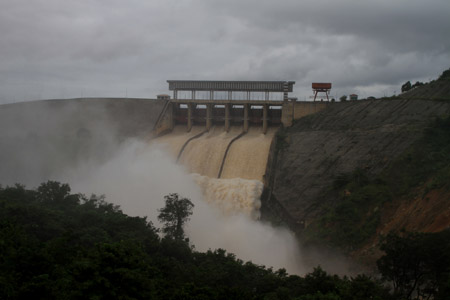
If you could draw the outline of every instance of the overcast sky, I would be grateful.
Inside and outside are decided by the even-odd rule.
[[[339,97],[344,94],[357,93],[361,97],[391,95],[399,92],[401,84],[409,80],[429,81],[450,67],[450,0],[378,0],[374,1],[334,0],[126,0],[0,0],[0,103],[53,98],[92,97],[134,97],[153,98],[156,94],[167,92],[167,79],[227,80],[296,80],[293,96],[303,100],[312,95],[311,82],[333,82],[332,95]]]

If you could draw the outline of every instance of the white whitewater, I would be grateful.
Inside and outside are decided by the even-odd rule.
[[[193,179],[202,189],[204,197],[207,202],[216,206],[226,215],[233,215],[237,213],[243,213],[253,219],[259,219],[260,215],[259,209],[261,205],[260,198],[263,188],[262,182],[255,180],[247,180],[239,178],[227,179],[219,179],[202,176],[198,174],[192,174]]]

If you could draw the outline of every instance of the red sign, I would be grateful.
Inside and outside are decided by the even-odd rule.
[[[315,89],[331,89],[332,85],[331,83],[312,83],[312,88]]]

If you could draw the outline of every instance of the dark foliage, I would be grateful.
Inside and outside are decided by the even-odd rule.
[[[158,220],[164,224],[162,230],[166,235],[166,237],[181,241],[185,238],[183,226],[189,220],[189,216],[193,214],[192,210],[195,205],[187,198],[180,198],[178,194],[172,192],[172,194],[165,196],[165,207],[159,210]]]
[[[401,90],[402,93],[408,91],[412,88],[411,82],[409,81],[406,82],[406,83],[402,85]]]
[[[381,248],[386,254],[377,261],[378,267],[384,278],[393,284],[395,294],[402,299],[449,299],[450,295],[450,230],[438,233],[410,233],[399,236],[391,234],[386,237]]]
[[[343,102],[347,101],[347,95],[344,95],[339,98],[341,102]]]
[[[440,76],[438,80],[449,80],[450,78],[450,68],[444,71],[443,72]]]
[[[106,202],[103,197],[93,196],[89,199],[81,195],[70,194],[70,186],[56,182],[43,183],[37,190],[28,190],[21,186],[0,188],[0,299],[216,299],[390,299],[389,295],[379,282],[365,276],[348,279],[330,275],[319,268],[304,277],[289,275],[282,269],[276,271],[237,259],[234,255],[220,249],[204,253],[196,252],[185,241],[171,238],[159,238],[157,229],[144,218],[126,216],[118,207]]]
[[[424,85],[424,83],[423,82],[415,81],[417,82],[413,84],[412,85],[410,81],[407,81],[406,83],[402,85],[401,90],[402,93],[406,92],[410,90]]]

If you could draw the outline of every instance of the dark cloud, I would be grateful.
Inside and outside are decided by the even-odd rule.
[[[181,0],[177,1],[155,0],[106,1],[4,0],[0,4],[0,103],[46,98],[104,96],[152,97],[156,94],[167,90],[166,79],[233,79],[240,80],[271,79],[296,81],[295,92],[300,99],[309,96],[311,81],[333,81],[333,93],[344,94],[359,92],[381,96],[385,93],[392,94],[402,82],[409,80],[426,80],[437,77],[439,73],[450,66],[450,21],[448,17],[450,2],[446,0],[353,1],[349,0],[336,1],[328,0],[303,1],[293,0],[272,1],[266,0]]]

